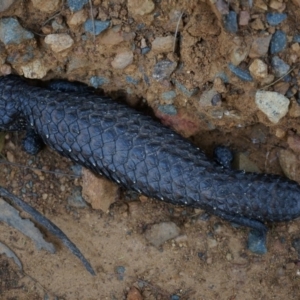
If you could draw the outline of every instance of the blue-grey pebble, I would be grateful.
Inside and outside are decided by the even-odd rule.
[[[116,269],[117,276],[120,281],[124,279],[125,272],[126,270],[124,266],[117,266]]]
[[[105,77],[97,76],[92,76],[90,79],[90,83],[94,88],[98,88],[98,87],[107,83],[109,83],[109,79]]]
[[[161,94],[162,99],[167,100],[171,100],[176,97],[176,92],[172,90],[170,91],[168,91]]]
[[[151,48],[149,47],[145,47],[141,49],[141,54],[144,55],[150,52]]]
[[[93,26],[93,21],[92,19],[88,19],[84,24],[84,30],[92,34],[98,35],[105,30],[110,26],[110,21],[106,21],[94,20],[94,24]],[[94,26],[95,28],[95,33],[94,30]]]
[[[166,104],[168,105],[160,105],[158,106],[158,110],[165,114],[170,115],[175,115],[177,114],[177,110],[175,106],[171,104]]]
[[[298,34],[293,37],[293,42],[300,43],[300,34]]]
[[[174,83],[176,87],[177,88],[185,95],[189,97],[191,97],[195,95],[199,92],[199,88],[198,87],[190,89],[186,88],[183,84],[176,80],[172,80],[173,84]]]
[[[285,33],[286,32],[280,31],[282,30],[277,30],[273,35],[270,42],[270,53],[272,54],[276,54],[280,52],[286,48],[287,41],[287,37]]]
[[[272,68],[275,76],[278,77],[284,76],[290,69],[290,66],[277,56],[273,56],[271,62]]]
[[[176,68],[177,66],[177,62],[173,62],[169,60],[162,60],[155,64],[152,75],[152,77],[158,81],[169,78],[170,76]]]
[[[177,295],[175,294],[171,296],[170,300],[180,300],[180,297]]]
[[[24,29],[19,23],[17,19],[13,18],[4,18],[0,19],[0,39],[5,45],[14,44],[19,44],[23,42],[25,40],[33,39],[34,37],[33,33],[29,31]]]
[[[256,254],[260,254],[261,255],[267,253],[266,242],[266,234],[264,233],[262,233],[256,230],[250,230],[249,234],[248,235],[248,249],[252,252]]]
[[[293,248],[297,251],[298,255],[299,258],[300,256],[300,238],[296,237],[298,238],[294,238],[292,241],[292,244]]]
[[[271,12],[266,14],[266,19],[269,24],[269,25],[274,26],[278,25],[287,18],[287,14],[283,13],[279,13]]]
[[[69,7],[73,12],[78,11],[81,9],[82,9],[83,6],[89,2],[89,0],[67,0],[68,5]]]
[[[79,208],[83,208],[87,207],[87,205],[85,201],[82,196],[82,187],[74,187],[71,194],[67,199],[68,205],[72,206],[73,207]]]
[[[253,78],[248,70],[244,70],[239,67],[235,66],[231,63],[229,63],[228,66],[231,72],[239,78],[244,81],[253,81]]]
[[[131,84],[136,85],[138,84],[140,80],[135,78],[128,75],[125,77],[126,81],[127,82]]]
[[[238,30],[237,16],[236,12],[232,11],[229,11],[229,14],[224,16],[224,26],[226,30],[232,33],[236,33]]]

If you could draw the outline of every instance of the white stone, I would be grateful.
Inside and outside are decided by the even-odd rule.
[[[86,10],[81,10],[76,12],[69,18],[68,23],[69,26],[77,26],[83,24],[87,19],[87,15]]]
[[[54,12],[60,9],[61,7],[61,0],[53,0],[49,1],[39,0],[32,0],[33,7],[41,11],[49,13]]]
[[[268,118],[272,123],[278,123],[280,119],[286,115],[288,111],[289,103],[290,103],[289,99],[284,96],[283,95],[276,92],[272,92],[268,91],[258,90],[256,93],[255,98],[255,102],[257,106]]]
[[[263,61],[259,59],[255,59],[251,64],[249,68],[249,70],[251,74],[256,80],[260,80],[265,79],[268,75],[268,67]]]
[[[174,45],[174,36],[166,36],[164,37],[156,37],[152,43],[152,50],[158,53],[169,52],[173,51]]]
[[[147,14],[149,14],[154,10],[155,6],[154,2],[151,0],[128,0],[128,11],[133,15],[138,15],[143,16]]]
[[[73,44],[74,42],[72,38],[67,34],[50,34],[45,37],[45,43],[50,45],[52,51],[58,53],[70,48]]]
[[[131,51],[123,51],[125,52],[118,53],[115,57],[111,64],[113,68],[118,69],[123,69],[125,68],[133,62],[133,52]]]
[[[34,79],[41,79],[47,75],[48,69],[41,60],[37,59],[23,66],[21,66],[21,69],[24,75],[24,77]]]

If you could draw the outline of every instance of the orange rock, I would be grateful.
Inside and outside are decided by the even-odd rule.
[[[109,181],[103,177],[98,177],[90,171],[86,169],[83,169],[82,176],[83,180],[82,189],[82,194],[85,200],[90,203],[93,209],[100,209],[105,212],[109,210],[110,205],[115,202],[118,198],[118,186],[110,181]]]
[[[132,286],[129,291],[127,295],[127,298],[125,299],[130,300],[143,300],[143,298],[140,292],[136,287]]]

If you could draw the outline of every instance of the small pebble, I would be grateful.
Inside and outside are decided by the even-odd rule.
[[[254,38],[250,49],[249,56],[251,58],[258,58],[263,56],[267,54],[272,36],[273,35],[267,35],[269,36],[258,37]]]
[[[287,14],[283,13],[279,13],[271,12],[272,13],[267,13],[266,18],[266,19],[269,24],[269,25],[274,26],[278,25],[287,18]]]
[[[151,0],[128,0],[128,12],[134,16],[143,16],[149,14],[154,10],[155,6],[154,2]]]
[[[171,100],[176,97],[176,92],[172,90],[172,91],[165,92],[161,94],[162,99],[165,100]]]
[[[84,5],[88,3],[90,1],[88,0],[67,0],[68,5],[70,9],[74,12],[74,11],[78,11],[82,9]]]
[[[39,10],[43,12],[52,13],[59,9],[61,5],[61,0],[53,0],[49,1],[39,0],[31,0],[32,3],[34,8]]]
[[[42,60],[38,59],[36,59],[25,65],[21,66],[21,69],[23,73],[24,77],[32,79],[41,79],[45,77],[49,69],[50,65],[46,66],[44,62]]]
[[[105,77],[97,76],[92,76],[90,79],[90,83],[94,88],[98,88],[98,87],[103,85],[109,83],[109,79]]]
[[[118,280],[122,281],[124,279],[125,273],[126,270],[124,266],[118,266],[115,268]]]
[[[126,81],[127,82],[131,84],[136,85],[138,84],[140,80],[132,77],[128,75],[125,77]]]
[[[0,12],[3,12],[7,10],[12,4],[16,2],[16,0],[2,0],[0,3]]]
[[[260,255],[267,253],[266,242],[266,234],[263,234],[259,232],[256,230],[250,230],[248,237],[248,249],[252,252],[256,254],[262,254]]]
[[[158,106],[158,110],[163,113],[169,115],[175,115],[177,114],[177,110],[175,106],[171,104],[167,104],[165,105],[160,105]]]
[[[289,69],[290,71],[290,66],[277,56],[273,56],[275,57],[272,57],[271,63],[274,73],[276,77],[281,77],[288,73]]]
[[[156,63],[154,67],[152,76],[155,80],[160,81],[164,79],[168,79],[173,72],[176,68],[177,67],[177,63],[169,60],[162,60],[157,63]]]
[[[197,94],[199,90],[199,88],[198,87],[190,89],[189,89],[182,84],[178,81],[177,80],[173,80],[171,81],[175,84],[176,88],[178,88],[182,93],[188,97],[191,97]]]
[[[82,196],[82,188],[80,187],[74,187],[72,191],[72,193],[67,199],[68,204],[73,207],[78,208],[83,208],[87,207],[87,205],[85,201]]]
[[[50,45],[52,51],[56,53],[58,53],[68,49],[71,48],[74,42],[72,38],[67,34],[50,34],[46,36],[44,40],[46,44]]]
[[[286,115],[288,111],[288,108],[290,103],[289,99],[288,99],[281,94],[274,92],[266,91],[262,90],[258,90],[256,93],[255,98],[255,102],[257,106],[269,119],[272,123],[278,123],[280,119]]]
[[[16,44],[20,44],[24,41],[26,40],[33,39],[34,35],[30,32],[24,29],[19,23],[17,19],[13,18],[3,18],[1,19],[0,20],[0,39],[5,45]]]
[[[236,33],[238,30],[237,18],[237,14],[233,11],[230,11],[229,14],[224,16],[224,26],[226,30],[232,33]]]
[[[283,31],[279,30],[277,30],[273,35],[270,44],[270,53],[272,54],[276,54],[282,51],[286,48],[287,41],[287,37],[285,33]]]
[[[144,55],[150,52],[151,48],[149,47],[145,47],[141,49],[141,54]]]
[[[155,224],[150,227],[152,228],[147,229],[145,233],[145,237],[150,243],[156,247],[159,247],[168,240],[172,239],[180,235],[180,229],[175,223],[171,222],[160,222],[162,223]]]
[[[132,51],[123,51],[125,52],[118,53],[115,57],[111,63],[112,67],[115,69],[123,69],[132,64],[134,55]]]
[[[295,249],[298,254],[298,257],[300,257],[300,238],[294,238],[292,241],[292,245],[294,249]]]
[[[268,74],[268,66],[263,61],[259,59],[255,59],[251,64],[249,67],[249,70],[252,76],[257,80],[261,80],[266,78]]]
[[[293,37],[293,42],[298,43],[300,43],[300,34],[296,35]]]
[[[216,0],[215,4],[219,12],[223,15],[227,15],[229,12],[229,7],[228,3],[223,0]]]
[[[240,68],[235,66],[231,63],[229,63],[228,66],[231,72],[237,76],[239,78],[244,81],[253,81],[253,78],[248,70],[244,70]]]
[[[172,295],[170,299],[171,300],[180,300],[180,297],[177,295]]]
[[[242,26],[247,26],[249,22],[250,18],[250,15],[248,11],[241,11],[239,14],[239,25]]]
[[[87,19],[87,15],[85,10],[80,10],[71,15],[69,20],[68,21],[68,25],[71,26],[75,26],[83,24]]]
[[[92,34],[98,35],[107,29],[110,25],[110,21],[106,21],[94,20],[94,25],[93,22],[91,19],[88,19],[84,24],[84,30]],[[94,31],[95,28],[95,33]]]
[[[152,43],[152,50],[156,52],[156,53],[160,53],[169,52],[173,51],[174,43],[174,36],[168,35],[170,36],[160,37],[156,37]]]

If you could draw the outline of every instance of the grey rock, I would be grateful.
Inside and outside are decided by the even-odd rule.
[[[141,54],[144,55],[150,52],[151,48],[149,47],[145,47],[141,49]]]
[[[256,254],[262,254],[260,255],[267,253],[266,242],[266,234],[261,233],[255,230],[251,230],[249,233],[248,238],[248,249],[252,252]]]
[[[273,35],[270,44],[270,53],[272,54],[276,54],[280,52],[286,48],[287,41],[287,37],[285,33],[283,31],[279,30],[277,30]]]
[[[231,72],[241,79],[241,80],[246,81],[253,81],[253,78],[248,70],[244,70],[240,68],[235,66],[231,63],[229,63],[228,66]]]
[[[90,19],[88,19],[84,24],[84,30],[92,34],[98,35],[102,32],[106,30],[110,25],[110,21],[106,21],[94,20],[94,24],[93,26],[93,21]],[[95,28],[95,33],[94,30],[94,26]]]
[[[287,114],[290,102],[289,99],[288,99],[281,94],[275,92],[260,90],[259,89],[256,93],[255,98],[255,102],[257,106],[268,118],[271,122],[275,124],[279,122],[281,118],[282,118]]]
[[[272,13],[267,13],[266,18],[266,19],[269,24],[269,25],[274,26],[278,25],[287,18],[287,14],[283,13],[279,13],[271,12]]]
[[[290,66],[277,56],[274,56],[272,59],[271,63],[275,76],[278,77],[284,76],[290,70]]]
[[[158,224],[154,224],[150,229],[146,230],[145,235],[146,239],[152,244],[156,247],[160,246],[168,240],[172,239],[176,237],[180,234],[180,230],[178,226],[175,223],[171,222],[162,222]]]
[[[175,106],[171,104],[166,104],[168,105],[160,105],[158,106],[158,110],[165,114],[170,115],[175,115],[177,114],[177,110]]]
[[[162,99],[167,100],[171,100],[176,97],[176,92],[172,90],[170,91],[168,91],[161,94]]]
[[[72,193],[67,199],[69,205],[73,207],[79,208],[83,208],[87,207],[87,205],[85,201],[82,196],[82,188],[80,187],[75,187],[72,192]]]
[[[237,14],[233,11],[229,11],[229,14],[224,17],[224,26],[226,30],[232,33],[236,33],[238,31]]]
[[[14,44],[19,44],[23,42],[24,40],[33,39],[34,37],[33,33],[30,32],[24,29],[19,23],[17,19],[13,18],[4,18],[0,20],[0,39],[5,45]]]
[[[0,12],[3,12],[9,8],[15,1],[16,3],[16,0],[4,0],[0,1]]]
[[[89,0],[67,0],[68,5],[71,10],[74,11],[79,11],[83,6],[89,2]]]
[[[170,76],[176,68],[177,67],[177,63],[169,60],[160,60],[154,67],[152,77],[158,81],[169,78]]]
[[[132,77],[128,75],[125,77],[126,81],[127,82],[131,84],[136,85],[138,84],[140,80]]]
[[[172,81],[179,90],[185,95],[189,97],[191,97],[195,95],[199,92],[199,88],[198,87],[190,89],[187,88],[182,84],[178,81],[176,80],[172,80]]]
[[[300,43],[300,34],[298,34],[293,37],[293,42]]]
[[[92,76],[90,79],[90,83],[94,88],[98,88],[98,87],[103,85],[109,83],[109,79],[105,77],[96,76]]]

